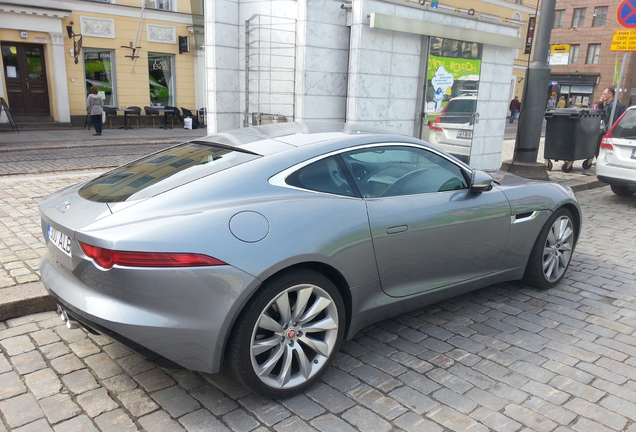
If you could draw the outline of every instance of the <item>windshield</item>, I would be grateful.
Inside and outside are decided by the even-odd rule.
[[[166,191],[211,174],[254,159],[261,156],[243,150],[202,142],[189,142],[160,151],[106,173],[90,181],[79,189],[79,193],[83,198],[93,201],[110,203],[126,201],[130,199],[140,199],[155,195]]]

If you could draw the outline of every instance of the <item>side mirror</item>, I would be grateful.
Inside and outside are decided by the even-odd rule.
[[[485,192],[492,190],[494,179],[490,175],[483,171],[477,170],[476,169],[472,171],[471,178],[470,187],[471,191],[478,193]]]

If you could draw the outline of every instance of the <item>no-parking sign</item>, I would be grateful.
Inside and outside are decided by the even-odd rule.
[[[622,0],[618,7],[617,12],[617,20],[620,25],[625,28],[632,29],[636,29],[636,0]]]

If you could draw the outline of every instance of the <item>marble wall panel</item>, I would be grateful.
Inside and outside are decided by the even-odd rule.
[[[347,73],[323,72],[308,72],[304,73],[305,83],[303,93],[309,95],[344,96],[346,96],[347,88]]]
[[[416,98],[408,99],[400,99],[392,98],[389,99],[388,118],[390,120],[413,120],[415,116],[416,110]]]
[[[305,70],[310,71],[321,71],[325,72],[338,71],[346,71],[349,63],[349,52],[345,50],[326,49],[324,48],[314,47],[305,51]]]
[[[361,49],[359,50],[352,50],[351,55],[352,59],[357,59],[357,69],[353,69],[359,73],[383,75],[391,75],[392,54],[389,52],[384,52],[367,49]]]
[[[239,31],[239,27],[234,24],[229,24],[221,23],[217,22],[215,26],[215,44],[218,46],[222,46],[236,48],[238,47],[237,40]]]
[[[237,24],[237,20],[239,7],[239,0],[216,0],[214,10],[214,18],[216,22],[220,23],[233,24]]]
[[[390,98],[389,89],[390,76],[385,75],[381,75],[359,74],[358,79],[358,85],[354,93],[359,97],[384,98]]]
[[[389,90],[390,97],[401,98],[414,98],[417,96],[418,84],[418,77],[397,77],[393,76],[390,77]]]
[[[391,75],[396,76],[413,77],[419,75],[420,63],[420,56],[404,54],[393,53],[391,57]]]
[[[329,23],[341,25],[346,25],[346,10],[339,7],[344,3],[340,1],[328,0],[312,0],[307,2],[307,20],[312,22]]]
[[[388,118],[389,104],[389,99],[367,98],[356,98],[355,100],[351,100],[349,104],[353,104],[351,108],[356,113],[352,116],[347,115],[347,119],[356,122],[361,120],[378,121],[384,121]],[[347,114],[349,114],[349,110],[348,108]]]
[[[342,96],[316,96],[308,95],[303,97],[303,112],[297,115],[304,120],[315,119],[334,119],[340,121],[344,121],[345,117],[346,103],[346,97]]]
[[[419,56],[421,51],[422,41],[422,36],[403,33],[395,32],[393,36],[392,52],[397,53],[403,54],[407,54]]]
[[[374,28],[370,28],[367,26],[362,26],[360,34],[362,44],[359,47],[380,51],[391,52],[393,47],[393,36],[395,32]]]
[[[306,29],[306,46],[340,49],[349,49],[349,35],[350,31],[349,27],[337,25],[308,22]]]
[[[238,61],[238,49],[234,48],[216,46],[214,50],[214,62],[213,67],[223,69],[228,69],[237,70],[239,62]]]

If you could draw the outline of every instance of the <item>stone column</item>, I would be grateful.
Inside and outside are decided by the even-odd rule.
[[[67,76],[65,51],[64,42],[64,33],[50,33],[52,44],[52,49],[51,56],[53,69],[53,73],[49,76],[53,77],[55,85],[55,92],[51,95],[55,101],[58,117],[57,121],[64,123],[70,123],[70,113]]]

